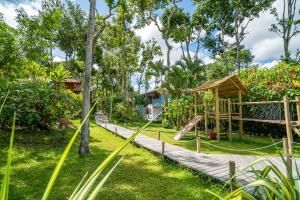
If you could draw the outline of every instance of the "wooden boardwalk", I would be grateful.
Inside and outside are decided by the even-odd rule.
[[[213,154],[208,154],[198,153],[184,148],[176,145],[165,143],[165,157],[178,163],[183,166],[212,177],[222,182],[227,182],[229,179],[229,161],[235,161],[236,165],[237,179],[238,183],[243,185],[253,181],[254,180],[254,174],[250,172],[251,169],[238,174],[238,171],[251,162],[261,158],[261,156],[235,155]],[[138,135],[134,141],[136,144],[156,153],[161,154],[162,148],[162,141],[142,135]],[[106,129],[118,135],[123,138],[128,138],[135,132],[125,128],[114,124],[108,123],[104,123],[96,119],[96,123]],[[273,162],[279,169],[285,172],[285,168],[283,163],[280,157],[274,157],[268,156],[267,158]],[[267,161],[263,161],[254,165],[254,169],[263,169],[267,165]],[[296,163],[300,163],[300,159],[297,159]]]

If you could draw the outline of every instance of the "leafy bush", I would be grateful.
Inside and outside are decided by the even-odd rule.
[[[249,101],[277,100],[282,99],[284,95],[288,95],[291,99],[295,96],[300,96],[300,89],[297,85],[297,81],[300,81],[300,65],[292,64],[288,64],[281,62],[274,67],[270,69],[258,69],[255,67],[249,68],[240,72],[238,75],[247,88],[249,93],[247,97]]]
[[[70,91],[55,88],[51,83],[45,81],[39,80],[9,81],[2,78],[0,81],[0,96],[3,97],[7,90],[11,90],[4,107],[0,122],[3,127],[6,127],[10,125],[12,121],[12,113],[16,111],[17,115],[18,126],[26,128],[36,129],[35,128],[47,129],[55,122],[57,122],[58,118],[63,117],[72,118],[79,115],[80,109],[80,101],[79,96],[74,94]]]
[[[296,84],[300,79],[300,65],[294,64],[288,64],[281,62],[272,68],[268,69],[259,69],[256,67],[249,68],[240,72],[238,75],[247,88],[248,92],[247,97],[243,100],[249,101],[282,100],[283,96],[286,95],[291,99],[295,99],[293,98],[300,95],[300,87]],[[244,127],[247,133],[252,133],[269,134],[275,137],[281,137],[285,132],[285,127],[277,125],[261,123],[247,122]]]
[[[257,179],[244,186],[241,186],[224,197],[217,194],[208,190],[207,191],[212,194],[218,199],[222,200],[229,199],[245,199],[254,200],[258,199],[267,200],[281,199],[298,200],[300,196],[300,173],[296,163],[296,170],[292,171],[286,160],[282,156],[282,160],[284,164],[289,177],[293,178],[287,178],[283,171],[280,171],[277,165],[268,160],[268,165],[262,170],[253,169],[253,165],[262,160],[255,161],[248,166],[246,166],[242,172],[249,170],[251,167]],[[292,162],[296,162],[295,160]]]
[[[124,102],[121,102],[116,104],[114,109],[113,112],[113,117],[121,121],[139,121],[143,120],[143,117],[140,116],[138,111],[136,110],[134,106],[125,104]]]
[[[178,129],[186,124],[190,119],[194,117],[193,115],[193,111],[194,107],[192,106],[193,104],[193,97],[191,96],[183,96],[181,97],[170,101],[169,100],[167,114],[166,112],[167,117],[166,117],[169,122],[163,122],[166,124],[172,124],[172,126],[177,128]]]

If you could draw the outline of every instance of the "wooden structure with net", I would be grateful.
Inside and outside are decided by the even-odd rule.
[[[237,119],[239,127],[239,137],[243,139],[243,122],[248,121],[264,123],[280,124],[286,126],[287,138],[291,145],[292,139],[292,133],[293,131],[300,136],[300,98],[296,96],[295,100],[290,100],[285,96],[282,101],[270,101],[248,102],[243,102],[241,98],[247,94],[247,88],[242,83],[237,76],[233,75],[217,80],[207,82],[195,88],[186,90],[186,92],[194,95],[195,118],[201,116],[204,120],[205,133],[208,134],[208,120],[215,120],[215,128],[217,136],[217,140],[220,140],[221,135],[220,128],[220,121],[224,120],[228,122],[228,139],[232,140],[232,121]],[[214,94],[214,102],[208,102],[206,101],[199,105],[197,99],[197,97],[200,93],[209,90]],[[181,131],[173,138],[177,140],[181,138],[185,133]],[[205,107],[204,108],[203,112],[197,114],[199,106]],[[197,130],[197,123],[193,124],[195,128],[195,134],[198,135]],[[187,126],[191,127],[191,122]],[[188,130],[187,128],[182,130]]]

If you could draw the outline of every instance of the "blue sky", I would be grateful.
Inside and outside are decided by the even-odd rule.
[[[252,53],[255,57],[253,63],[255,63],[270,67],[270,66],[274,65],[283,53],[283,49],[282,38],[275,33],[269,31],[270,25],[275,22],[274,17],[267,12],[260,14],[260,17],[252,21],[247,30],[247,35],[243,43]],[[16,14],[15,10],[22,7],[31,15],[36,15],[40,6],[41,0],[0,0],[0,12],[4,14],[4,18],[7,23],[14,27],[17,26],[15,19]],[[166,48],[160,34],[157,29],[152,23],[150,25],[139,30],[135,30],[136,34],[141,37],[142,41],[146,41],[154,38],[161,47],[164,53],[165,53]],[[171,41],[173,48],[171,55],[172,64],[181,56],[179,45]],[[192,13],[195,9],[191,0],[188,0],[184,0],[178,5],[187,11]],[[290,49],[292,53],[295,53],[297,49],[300,49],[300,35],[299,35],[293,39],[290,44]],[[97,0],[97,9],[100,14],[107,14],[108,9],[103,0]],[[75,0],[87,13],[89,8],[88,0]],[[205,49],[200,52],[200,57],[207,63],[212,61]],[[273,6],[277,8],[280,13],[283,4],[283,0],[276,0],[273,5]],[[63,58],[62,52],[58,51],[55,53],[56,59]],[[300,1],[297,1],[297,9],[300,9]],[[18,1],[14,4],[8,2],[12,1]],[[298,11],[296,16],[300,18]],[[226,38],[232,42],[232,38]]]

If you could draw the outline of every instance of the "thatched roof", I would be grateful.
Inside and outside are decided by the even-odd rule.
[[[187,90],[189,91],[187,92],[191,92],[193,93],[201,91],[210,90],[215,90],[215,88],[218,88],[219,94],[221,96],[234,96],[238,95],[238,91],[241,91],[243,95],[245,94],[247,90],[245,86],[241,83],[240,79],[235,75],[233,75],[217,80],[215,80],[207,82],[195,88]]]

